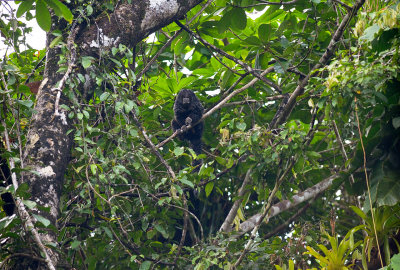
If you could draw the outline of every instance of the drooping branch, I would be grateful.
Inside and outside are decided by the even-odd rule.
[[[246,244],[241,254],[235,263],[234,268],[240,264],[244,257],[249,251],[255,239],[259,229],[261,225],[264,220],[268,222],[272,211],[271,207],[273,199],[274,199],[279,188],[291,170],[297,160],[298,155],[294,155],[287,161],[287,165],[285,171],[281,175],[277,177],[274,187],[270,193],[267,201],[262,208],[262,212],[259,217],[257,221],[255,222],[250,235],[250,238]],[[318,106],[315,106],[312,111],[312,116],[309,130],[305,138],[304,145],[306,147],[309,145],[317,129],[315,122],[318,110]],[[318,123],[322,123],[321,122],[323,118],[323,114],[319,117]]]

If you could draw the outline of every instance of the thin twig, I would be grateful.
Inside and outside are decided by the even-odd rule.
[[[337,139],[340,146],[340,148],[343,158],[345,161],[346,162],[348,161],[348,157],[345,149],[344,144],[341,137],[337,126],[335,120],[333,120],[332,123],[333,128]],[[361,208],[361,203],[358,197],[356,195],[356,199],[357,207],[360,208]],[[356,183],[355,182],[353,174],[350,174],[350,183],[352,184]],[[361,220],[362,221],[363,221],[362,217]]]
[[[273,96],[264,98],[264,100],[247,100],[232,102],[224,104],[222,107],[235,106],[239,105],[243,105],[251,103],[265,103],[269,101],[272,101],[282,99],[286,96],[283,95],[275,95],[277,96]]]
[[[355,112],[357,123],[358,131],[360,139],[360,141],[363,153],[363,166],[366,182],[370,207],[371,214],[373,223],[373,227],[375,235],[375,239],[377,244],[377,246],[380,262],[382,268],[384,266],[378,238],[376,227],[374,210],[373,208],[370,189],[369,184],[369,180],[367,171],[366,158],[366,153],[363,141],[358,114],[357,98],[355,96]]]
[[[175,181],[176,177],[175,173],[159,152],[156,147],[151,141],[146,132],[143,128],[137,117],[135,112],[132,109],[131,113],[136,124],[140,130],[147,143],[150,147],[153,152],[158,158],[162,164],[166,167],[169,174],[172,179],[172,181]]]
[[[266,75],[259,74],[258,71],[252,68],[247,64],[239,59],[236,58],[232,56],[216,46],[210,43],[205,40],[198,34],[194,32],[184,25],[178,21],[175,21],[176,25],[177,24],[186,31],[197,39],[202,43],[207,46],[211,48],[228,59],[236,63],[244,68],[246,72],[248,72],[276,90],[277,92],[282,93],[282,89],[277,85],[263,76]]]
[[[150,67],[164,50],[169,46],[172,42],[182,31],[182,29],[179,29],[173,36],[169,38],[169,39],[157,52],[154,56],[139,73],[136,77],[138,81],[139,80],[143,75]],[[209,0],[187,23],[188,24],[189,24],[194,21],[197,17],[201,15],[204,10],[211,4],[213,0]]]
[[[176,263],[180,255],[185,241],[188,228],[188,224],[189,216],[187,211],[184,211],[184,221],[181,238],[177,251],[176,256],[174,260],[174,264],[176,265]],[[187,201],[185,197],[183,197],[183,202],[185,210],[186,209],[188,209]]]
[[[60,81],[56,84],[57,85],[50,90],[53,92],[57,92],[57,94],[54,107],[54,115],[60,117],[64,125],[67,125],[66,116],[64,113],[60,113],[59,110],[59,103],[61,95],[62,89],[63,89],[66,82],[70,75],[75,64],[76,58],[76,51],[74,45],[74,43],[75,37],[79,29],[79,27],[75,27],[75,23],[68,37],[67,42],[67,47],[69,51],[68,65],[67,70]]]
[[[259,219],[256,223],[250,235],[250,238],[246,244],[240,256],[235,263],[232,268],[235,269],[241,262],[250,249],[255,239],[262,222],[264,221],[267,222],[271,216],[270,211],[272,205],[272,201],[275,197],[276,193],[286,177],[287,173],[288,175],[297,160],[297,155],[291,157],[287,164],[288,164],[285,171],[282,174],[276,181],[273,189],[269,195],[266,205],[264,205],[262,214]],[[304,145],[308,146],[312,139],[315,132],[317,128],[314,124],[317,113],[317,107],[313,107],[313,113],[310,125],[310,128],[305,140]],[[317,123],[321,123],[322,115]]]

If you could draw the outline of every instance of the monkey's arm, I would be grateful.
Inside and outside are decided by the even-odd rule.
[[[204,109],[203,108],[200,104],[197,104],[201,106],[195,106],[195,108],[193,108],[188,116],[185,120],[185,124],[187,125],[187,118],[190,118],[191,120],[189,124],[194,124],[198,122],[201,118],[203,114]]]

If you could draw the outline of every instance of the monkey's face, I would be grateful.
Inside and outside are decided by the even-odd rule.
[[[190,104],[190,98],[186,97],[185,96],[182,100],[182,102],[185,106],[185,104]]]
[[[189,90],[183,89],[185,90],[180,91],[180,93],[178,95],[178,99],[180,102],[181,106],[187,109],[188,107],[189,109],[192,104],[192,100],[193,98],[192,96],[193,94],[194,93]]]

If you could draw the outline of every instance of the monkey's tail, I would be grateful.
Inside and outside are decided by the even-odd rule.
[[[199,140],[192,140],[190,141],[191,145],[191,147],[196,154],[196,155],[200,155],[202,152],[202,144],[201,139],[197,139]],[[194,173],[198,172],[203,162],[202,159],[197,159],[192,161],[192,166],[195,167],[192,172],[193,173]]]

